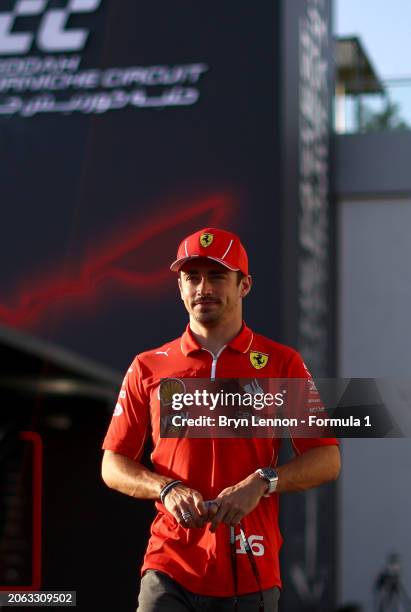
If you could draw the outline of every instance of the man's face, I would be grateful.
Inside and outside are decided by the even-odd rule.
[[[249,292],[251,285],[251,280],[249,276],[242,278],[239,283],[237,272],[232,271],[218,263],[204,258],[187,262],[180,271],[179,285],[181,297],[190,316],[196,321],[204,325],[211,325],[229,320],[233,317],[241,317],[242,307],[242,299]]]

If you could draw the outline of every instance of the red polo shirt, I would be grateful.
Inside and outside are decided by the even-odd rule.
[[[182,337],[139,355],[135,358],[126,375],[104,443],[102,448],[123,454],[139,462],[147,436],[151,435],[153,446],[151,457],[155,472],[180,480],[201,493],[204,499],[213,499],[225,488],[238,483],[260,467],[276,465],[281,439],[263,438],[232,438],[218,439],[160,438],[160,403],[158,397],[158,387],[162,378],[310,378],[309,374],[299,354],[294,350],[253,332],[244,325],[241,332],[215,356],[198,344],[188,326]],[[165,573],[192,592],[212,596],[234,596],[234,589],[230,567],[229,527],[221,523],[215,534],[211,533],[208,524],[202,529],[188,529],[180,525],[159,501],[155,503],[158,513],[154,519],[142,570],[155,569]],[[259,570],[263,589],[280,586],[279,552],[282,542],[278,524],[278,494],[263,498],[256,507],[242,522],[255,555]],[[259,591],[246,554],[237,542],[239,594]],[[292,440],[296,452],[301,453],[313,447],[339,443],[334,439],[296,439]],[[251,352],[262,353],[267,360],[264,366],[256,370],[250,357]]]

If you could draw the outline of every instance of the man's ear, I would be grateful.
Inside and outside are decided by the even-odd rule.
[[[252,284],[252,279],[251,275],[243,276],[240,282],[241,284],[241,294],[240,292],[241,298],[242,298],[246,297],[251,290]]]
[[[180,292],[180,296],[183,301],[182,289],[182,285],[180,273],[178,273],[179,277],[178,275],[178,285]]]

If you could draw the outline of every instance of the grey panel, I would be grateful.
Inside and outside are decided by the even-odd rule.
[[[411,329],[409,318],[411,307],[411,277],[409,269],[411,258],[411,242],[409,236],[411,224],[411,199],[391,199],[381,200],[346,201],[340,204],[339,243],[339,281],[340,303],[339,334],[339,376],[409,377],[411,372]],[[377,575],[382,569],[388,554],[398,552],[402,558],[402,579],[407,591],[411,591],[411,533],[409,527],[411,508],[411,497],[409,491],[409,467],[411,463],[411,440],[343,440],[343,467],[340,483],[340,602],[359,601],[364,607],[364,612],[372,612],[372,588]]]
[[[363,377],[408,376],[411,371],[411,328],[409,318],[411,310],[411,276],[410,272],[411,250],[410,232],[411,224],[411,200],[364,201],[360,203],[353,201],[343,203],[340,208],[340,235],[339,258],[340,295],[339,354],[339,375],[343,377]]]
[[[372,194],[397,193],[411,193],[411,132],[392,132],[349,135],[340,135],[334,137],[335,144],[334,148],[335,156],[334,164],[335,168],[335,192],[339,200],[351,195],[355,195],[368,197]]]

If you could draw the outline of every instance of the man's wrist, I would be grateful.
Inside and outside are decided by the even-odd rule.
[[[268,490],[269,484],[266,480],[262,479],[255,471],[251,476],[251,482],[252,482],[258,487],[258,491],[260,495],[260,497],[262,497],[266,494]]]
[[[266,467],[262,468],[258,468],[254,473],[265,482],[267,483],[266,491],[264,494],[265,497],[268,497],[274,493],[277,489],[279,477],[277,471],[271,467]]]
[[[170,480],[164,485],[160,491],[159,495],[160,501],[164,504],[165,499],[169,492],[175,487],[182,484],[182,481],[178,480]]]

